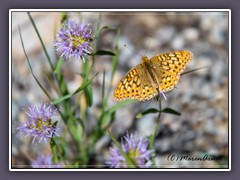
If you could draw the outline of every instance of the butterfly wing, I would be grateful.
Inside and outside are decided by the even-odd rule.
[[[157,92],[156,88],[153,87],[151,82],[149,79],[147,74],[141,64],[139,64],[130,70],[120,81],[116,87],[114,91],[114,95],[113,96],[115,100],[120,101],[128,99],[135,99],[141,101],[147,100],[153,97],[157,94]]]
[[[193,54],[191,52],[184,50],[180,50],[178,51],[174,51],[162,54],[155,56],[150,59],[151,64],[151,68],[155,75],[155,76],[158,80],[159,86],[159,91],[161,92],[171,91],[178,82],[180,78],[181,73],[183,72],[186,67],[186,66],[192,59]]]

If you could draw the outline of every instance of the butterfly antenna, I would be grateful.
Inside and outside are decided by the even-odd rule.
[[[150,38],[148,42],[147,41],[148,44],[147,43],[148,46],[147,47],[152,47],[148,45],[152,42],[150,40]],[[150,49],[148,48],[146,54],[147,56],[148,54]],[[152,39],[153,37],[154,36],[146,35]]]
[[[143,55],[139,53],[136,52],[128,47],[126,47],[128,46],[124,44],[124,48],[125,47],[134,53],[141,56],[142,58],[143,56]]]

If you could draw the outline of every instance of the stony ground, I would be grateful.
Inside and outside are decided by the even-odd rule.
[[[206,68],[183,76],[176,88],[167,94],[167,100],[163,100],[163,107],[170,107],[181,112],[181,116],[166,114],[162,115],[155,145],[157,158],[157,164],[161,167],[226,167],[220,165],[227,165],[228,147],[228,85],[229,81],[228,74],[228,45],[228,17],[226,13],[207,12],[157,13],[103,13],[101,26],[109,25],[119,28],[121,32],[119,44],[119,58],[117,70],[115,75],[112,89],[128,70],[141,62],[141,57],[137,54],[143,54],[149,57],[175,49],[186,49],[192,51],[194,56],[186,71],[202,67]],[[25,13],[13,13],[12,48],[12,143],[13,164],[27,165],[29,159],[33,159],[38,151],[49,151],[48,145],[39,145],[33,146],[26,140],[17,138],[15,129],[19,122],[24,120],[25,116],[22,109],[37,102],[47,100],[39,88],[31,75],[21,47],[17,26],[20,25],[23,35],[25,46],[35,73],[51,93],[56,96],[43,75],[49,68],[39,42]],[[154,100],[127,105],[116,112],[116,120],[112,127],[112,131],[117,136],[123,135],[127,130],[136,131],[147,136],[153,132],[157,115],[148,115],[136,120],[136,115],[150,107],[157,108],[159,104]],[[54,26],[59,24],[60,17],[58,13],[33,13],[36,23],[51,56],[55,56],[53,45]],[[172,162],[167,160],[167,156],[172,153],[181,155],[186,154],[195,157],[207,154],[222,155],[226,157],[222,162],[210,161],[202,162],[180,161]],[[71,92],[78,86],[79,78],[76,74],[81,68],[81,62],[66,61],[63,70]],[[98,76],[94,81],[94,104],[90,111],[89,126],[94,125],[100,111],[102,76]],[[116,32],[107,30],[102,33],[97,45],[99,49],[114,50]],[[96,72],[106,71],[106,84],[107,86],[111,75],[111,58],[103,56],[97,59],[95,67]],[[96,148],[96,158],[97,164],[103,164],[108,150],[109,138],[105,136],[98,144]],[[85,13],[77,15],[84,18],[86,22],[91,22],[94,29],[98,19],[98,14]],[[117,104],[110,96],[109,106]],[[77,14],[70,14],[75,18]],[[125,48],[125,43],[129,49]],[[112,96],[112,90],[109,95]]]

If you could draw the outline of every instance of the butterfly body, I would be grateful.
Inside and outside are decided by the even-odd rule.
[[[178,82],[181,74],[185,68],[187,64],[191,61],[192,57],[192,53],[188,51],[184,50],[174,51],[162,54],[160,54],[149,59],[145,56],[142,57],[141,63],[131,69],[120,81],[116,87],[114,91],[114,95],[113,96],[115,100],[120,101],[127,99],[136,99],[142,101],[148,100],[160,93],[166,92],[172,90]]]

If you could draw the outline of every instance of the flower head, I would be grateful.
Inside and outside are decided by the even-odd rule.
[[[141,168],[146,168],[151,166],[152,162],[151,163],[152,150],[148,150],[148,146],[149,142],[146,138],[137,136],[137,133],[131,134],[129,136],[128,132],[124,138],[121,142],[121,146],[123,150],[126,154],[131,160],[134,164]],[[109,167],[116,168],[127,168],[128,166],[125,159],[122,155],[119,149],[118,149],[115,144],[114,146],[110,148],[110,156],[107,162],[106,163],[111,166]]]
[[[40,142],[45,139],[45,142],[53,137],[53,135],[59,136],[57,132],[61,130],[60,129],[56,127],[56,123],[52,121],[52,116],[56,114],[57,110],[58,109],[54,109],[48,104],[38,104],[40,105],[30,106],[28,107],[27,111],[24,112],[27,114],[28,118],[25,123],[23,123],[16,129],[19,130],[19,135],[29,135],[33,137],[33,143],[37,137],[38,139],[39,137],[39,142]]]
[[[92,31],[93,30],[89,29],[90,24],[85,25],[84,22],[83,22],[79,24],[74,21],[70,20],[66,22],[66,23],[57,34],[57,39],[54,45],[56,46],[56,51],[67,59],[69,59],[73,57],[78,60],[81,59],[84,61],[93,50],[91,46],[93,39]]]
[[[39,156],[38,156],[36,160],[32,161],[32,167],[35,168],[61,168],[65,167],[61,164],[52,164],[52,155],[41,155]]]

